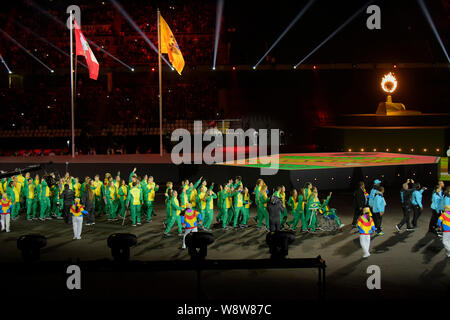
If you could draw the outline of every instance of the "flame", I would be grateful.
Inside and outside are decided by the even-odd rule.
[[[397,86],[397,81],[394,75],[390,72],[389,74],[384,75],[381,82],[381,86],[384,91],[390,93],[394,92]],[[389,82],[391,85],[391,87],[390,88],[386,86]]]

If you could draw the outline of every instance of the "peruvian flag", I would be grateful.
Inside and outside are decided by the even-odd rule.
[[[97,80],[99,71],[99,64],[92,51],[86,39],[78,26],[74,20],[75,31],[76,53],[77,57],[79,55],[85,56],[89,71],[89,77],[92,79]]]

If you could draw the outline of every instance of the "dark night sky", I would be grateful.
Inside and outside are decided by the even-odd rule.
[[[360,15],[308,59],[304,63],[324,63],[345,62],[349,63],[376,62],[445,62],[445,57],[426,20],[416,0],[379,0],[372,2],[381,8],[381,30],[367,30],[366,20],[369,15],[364,12]],[[231,64],[247,64],[254,65],[306,4],[307,0],[286,1],[224,0],[223,25],[222,41],[231,40]],[[286,35],[271,53],[276,63],[292,65],[297,63],[356,11],[368,2],[363,0],[348,0],[344,1],[328,0],[316,0],[303,16]],[[445,0],[424,0],[447,48],[449,48],[450,30],[450,8],[445,8]],[[56,9],[64,17],[66,7],[71,4],[84,4],[86,0],[59,0],[35,0],[45,10]],[[23,10],[36,11],[36,22],[48,21],[25,1],[7,3],[3,12],[19,12]],[[149,3],[155,7],[162,6],[187,4],[191,1],[173,1],[132,0],[128,1],[118,1],[126,6],[132,4],[136,7]],[[195,1],[196,4],[210,2],[212,10],[211,15],[215,16],[216,0]],[[99,4],[99,11],[107,7],[112,7],[111,3],[106,0],[104,7],[99,0],[91,1]],[[150,24],[154,19],[154,12],[148,14]],[[2,27],[8,23],[3,19]],[[195,24],[196,17],[191,17]],[[227,31],[234,28],[234,32]],[[15,6],[16,10],[10,11]],[[129,12],[132,17],[134,12]]]
[[[369,16],[365,11],[309,58],[305,63],[362,62],[420,61],[427,62],[445,62],[445,58],[420,8],[415,0],[404,0],[388,1],[374,1],[381,8],[381,30],[367,30],[366,20]],[[269,2],[247,1],[225,1],[225,28],[235,28],[236,32],[227,34],[232,37],[233,63],[247,64],[255,64],[264,53],[300,11],[308,1],[273,1]],[[293,64],[297,63],[355,12],[364,5],[367,1],[329,1],[317,0],[273,50],[271,54],[279,64]],[[441,1],[425,1],[444,42],[448,45],[450,18],[447,17]]]

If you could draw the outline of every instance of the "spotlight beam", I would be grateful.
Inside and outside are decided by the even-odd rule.
[[[112,54],[105,50],[101,47],[90,40],[86,37],[85,37],[86,39],[89,43],[90,44],[99,49],[104,53],[116,61],[132,71],[134,71],[134,68],[128,65],[114,56]]]
[[[26,31],[33,35],[33,36],[46,43],[59,52],[64,55],[68,57],[70,57],[70,55],[55,45],[53,43],[42,37],[29,28],[16,21],[12,20],[13,22],[14,23],[21,28]],[[78,63],[82,65],[83,67],[88,68],[85,64],[79,61]]]
[[[450,59],[447,51],[437,30],[429,12],[423,0],[417,0],[417,1],[431,28],[444,53],[446,57],[448,62],[450,63]]]
[[[1,33],[11,41],[19,47],[25,52],[47,69],[51,72],[53,73],[55,71],[52,69],[48,66],[42,61],[34,55],[28,50],[24,47],[7,33],[2,29],[0,27],[0,33]]]
[[[372,1],[369,1],[357,11],[350,17],[340,26],[334,31],[306,56],[299,62],[293,67],[296,68],[301,64],[315,52],[338,33],[347,25],[353,20],[371,4],[375,0],[370,0]]]
[[[158,54],[160,54],[157,47],[155,46],[145,34],[138,26],[123,8],[118,2],[114,0],[110,0],[110,1],[114,6],[122,15],[128,22],[141,36],[148,45]],[[161,58],[173,71],[173,68],[171,64],[166,60],[162,54],[161,53]]]
[[[224,0],[217,0],[216,19],[215,41],[214,46],[214,51],[213,66],[213,70],[215,70],[216,64],[217,54],[219,41],[221,25],[222,16],[224,3]]]
[[[66,24],[61,21],[57,18],[43,9],[33,1],[28,2],[41,13],[58,24],[64,28],[66,28]],[[104,53],[116,61],[132,71],[134,71],[134,68],[128,65],[113,55],[96,44],[90,40],[85,36],[85,39],[91,44],[95,47],[99,49]]]
[[[10,74],[12,73],[8,66],[3,58],[2,54],[1,56],[0,54],[0,59],[2,63],[3,63],[5,67],[8,71],[9,75]]]
[[[253,69],[257,69],[256,68],[271,51],[285,35],[295,24],[304,14],[315,1],[316,0],[310,0],[306,5],[297,15],[291,22],[278,38],[275,41],[267,51],[253,67]]]

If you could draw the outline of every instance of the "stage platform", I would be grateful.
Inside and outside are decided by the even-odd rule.
[[[450,175],[448,172],[448,167],[449,163],[448,162],[448,158],[444,157],[442,159],[441,157],[440,175],[440,180],[446,181],[450,181]]]
[[[448,126],[450,122],[450,113],[435,114],[423,113],[421,114],[391,115],[361,114],[347,114],[339,115],[336,120],[336,125],[355,126],[394,126]]]
[[[416,178],[423,182],[433,183],[438,178],[440,157],[378,152],[338,152],[336,153],[317,153],[283,154],[279,156],[279,175],[283,177],[285,182],[288,178],[293,188],[302,188],[305,182],[310,181],[320,189],[335,190],[352,188],[358,181],[363,180],[369,182],[377,178],[383,180],[388,186],[399,185],[408,177]],[[246,159],[245,162],[239,161],[226,162],[221,165],[233,168],[244,168],[258,170],[262,167],[266,167],[267,159],[256,158],[258,159]],[[262,178],[269,181],[276,180],[278,185],[282,182],[277,179],[272,179],[268,176]]]
[[[278,164],[280,170],[301,170],[328,169],[357,167],[387,166],[394,165],[407,165],[432,164],[438,162],[438,157],[415,155],[402,154],[378,152],[339,152],[335,153],[311,153],[289,154],[280,154]],[[259,168],[269,166],[265,164],[269,159],[269,157],[262,157],[260,158],[253,158],[245,159],[245,162],[239,161],[225,162],[221,164],[223,165],[257,167]]]
[[[446,126],[323,126],[317,129],[316,135],[317,143],[319,150],[327,152],[332,150],[349,151],[372,151],[405,152],[410,152],[414,154],[442,154],[447,147],[450,133],[450,127]]]
[[[440,172],[440,158],[433,156],[414,155],[379,152],[338,152],[336,153],[312,153],[280,154],[278,162],[279,171],[274,175],[261,175],[261,168],[265,166],[263,158],[245,159],[238,161],[226,162],[215,165],[197,164],[186,164],[176,165],[171,162],[170,155],[160,156],[156,154],[148,155],[115,155],[77,156],[74,160],[69,156],[37,157],[20,158],[16,157],[0,158],[0,169],[6,171],[27,167],[32,164],[54,162],[46,167],[47,172],[58,171],[61,175],[67,170],[74,176],[83,177],[98,174],[103,175],[108,172],[114,175],[119,171],[126,179],[135,166],[139,175],[150,174],[154,176],[156,181],[161,184],[170,181],[177,183],[184,179],[195,180],[202,176],[209,181],[214,181],[216,185],[226,182],[230,178],[238,175],[242,176],[247,186],[253,186],[257,178],[263,178],[269,186],[284,185],[288,188],[301,188],[308,180],[322,190],[334,190],[351,189],[361,180],[370,182],[377,178],[383,180],[386,186],[398,186],[408,178],[415,178],[428,185],[432,185],[438,180]]]

